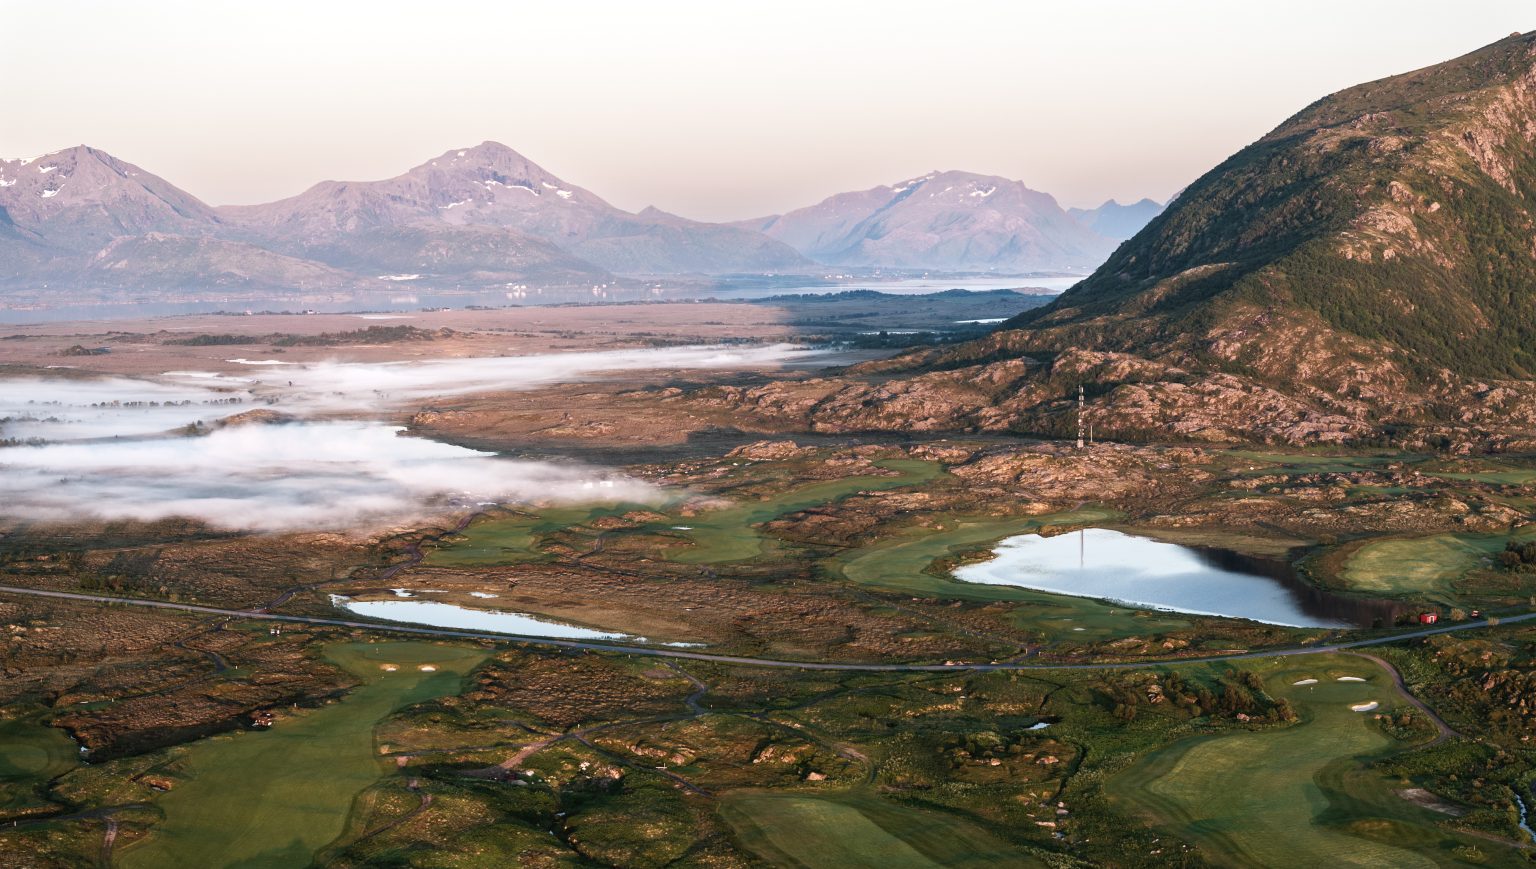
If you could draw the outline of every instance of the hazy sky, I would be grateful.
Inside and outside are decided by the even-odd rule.
[[[843,2],[837,0],[582,2],[283,2],[0,0],[0,156],[27,156],[81,143],[102,147],[217,204],[257,202],[292,195],[322,179],[371,179],[392,176],[443,151],[493,138],[626,209],[656,206],[699,219],[743,218],[806,205],[832,193],[900,180],[934,169],[963,169],[1018,178],[1072,206],[1168,195],[1317,97],[1348,85],[1442,61],[1536,24],[1531,0],[1291,0],[1281,3],[1186,0]]]

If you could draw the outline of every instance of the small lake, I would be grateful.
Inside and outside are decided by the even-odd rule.
[[[964,582],[1017,586],[1045,592],[1121,602],[1136,607],[1242,619],[1285,626],[1316,628],[1370,627],[1377,619],[1391,625],[1392,605],[1330,595],[1299,580],[1284,562],[1256,559],[1228,551],[1196,549],[1105,529],[1092,528],[1048,537],[1032,534],[1006,538],[995,547],[993,559],[956,568],[954,576]]]
[[[357,600],[340,596],[332,596],[333,604],[354,614],[388,621],[436,627],[534,637],[587,640],[613,640],[634,639],[624,634],[600,631],[508,611],[472,608],[437,602],[408,600]]]

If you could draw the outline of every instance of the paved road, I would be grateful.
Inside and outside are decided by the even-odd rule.
[[[568,640],[319,617],[276,614],[258,610],[238,610],[126,597],[55,591],[0,585],[0,593],[93,603],[135,606],[233,618],[352,628],[439,638],[480,640],[554,648],[593,651],[751,666],[824,671],[910,672],[1100,670],[1138,669],[1169,664],[1205,663],[1331,653],[1489,627],[1488,620],[1471,621],[1347,642],[1194,658],[1178,658],[1120,663],[1049,664],[989,663],[924,664],[815,662],[735,656],[666,648]],[[1497,619],[1499,624],[1511,624],[1536,619],[1536,611]]]

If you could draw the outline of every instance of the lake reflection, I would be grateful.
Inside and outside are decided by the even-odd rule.
[[[1295,579],[1285,564],[1248,559],[1233,553],[1208,552],[1105,529],[1089,529],[1048,537],[1033,534],[1006,538],[995,547],[993,559],[957,568],[953,576],[965,582],[1017,586],[1045,592],[1118,601],[1138,607],[1245,619],[1284,626],[1329,628],[1369,626],[1377,619],[1390,619],[1391,612],[1375,602],[1351,600],[1328,595]]]

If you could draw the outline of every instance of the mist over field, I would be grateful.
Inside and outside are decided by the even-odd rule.
[[[784,345],[733,349],[710,347],[590,352],[394,363],[252,364],[250,376],[168,371],[165,382],[127,378],[15,378],[0,383],[0,436],[15,444],[0,450],[0,516],[29,521],[63,521],[84,518],[146,520],[190,516],[220,528],[272,531],[312,528],[340,529],[393,522],[451,507],[488,503],[643,501],[656,497],[654,488],[587,465],[513,459],[403,435],[403,429],[369,418],[429,397],[528,388],[615,372],[680,368],[713,369],[791,361],[808,352]],[[255,409],[274,409],[297,420],[217,426],[220,420]],[[316,421],[307,414],[346,412],[366,418],[346,421]],[[184,434],[192,424],[201,424],[201,436]]]
[[[370,422],[303,423],[233,426],[202,437],[16,447],[5,451],[0,484],[0,514],[38,521],[78,520],[81,516],[149,521],[171,517],[193,517],[220,528],[272,531],[311,528],[334,529],[402,520],[429,510],[487,502],[554,502],[649,499],[656,492],[642,483],[613,477],[594,467],[509,459],[399,434],[401,429]]]
[[[520,390],[579,380],[601,379],[602,374],[672,369],[714,370],[784,364],[814,356],[818,352],[782,344],[744,347],[697,346],[673,348],[554,353],[524,356],[486,357],[379,363],[328,362],[313,364],[291,364],[277,360],[237,360],[251,369],[249,374],[231,375],[195,371],[167,372],[168,376],[190,385],[257,388],[276,395],[286,410],[312,405],[315,410],[378,410],[398,403],[480,392]]]

